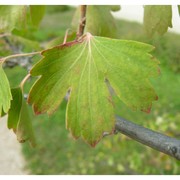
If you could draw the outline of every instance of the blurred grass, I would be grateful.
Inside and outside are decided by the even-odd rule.
[[[179,166],[180,162],[168,156],[140,144],[120,134],[106,137],[94,148],[92,148],[80,139],[74,140],[70,134],[65,128],[65,116],[66,102],[63,102],[56,113],[52,116],[42,115],[33,118],[33,122],[38,144],[35,149],[30,148],[28,144],[23,144],[23,153],[26,159],[28,168],[32,174],[180,174]],[[180,126],[179,120],[180,118],[180,94],[179,96],[180,83],[179,64],[180,60],[179,49],[180,35],[168,33],[163,36],[156,36],[151,39],[144,35],[142,26],[137,23],[120,20],[117,21],[119,29],[119,38],[137,40],[153,44],[156,48],[153,54],[161,61],[161,75],[157,78],[151,80],[159,97],[158,101],[153,103],[152,113],[148,114],[140,112],[134,112],[130,110],[121,102],[115,98],[116,104],[116,111],[120,116],[147,127],[167,134],[179,138],[180,134],[179,132]],[[65,30],[69,27],[74,9],[70,8],[68,11],[56,12],[50,11],[43,20],[40,28],[33,36],[43,43],[59,36],[64,36]],[[11,82],[11,86],[16,86],[23,78],[27,71],[20,67],[16,67],[12,70],[7,68],[6,72]],[[34,79],[25,85],[27,92],[34,80]]]

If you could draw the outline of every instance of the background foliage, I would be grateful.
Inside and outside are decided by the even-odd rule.
[[[27,167],[32,174],[180,174],[179,166],[180,162],[170,157],[142,145],[120,134],[106,137],[98,144],[96,148],[91,148],[86,144],[80,140],[75,141],[65,128],[65,109],[66,103],[65,100],[54,115],[50,117],[46,115],[42,115],[33,118],[33,124],[37,140],[37,146],[34,150],[27,144],[23,144],[23,153],[27,162]],[[179,47],[180,35],[168,33],[163,36],[153,36],[153,38],[149,38],[144,34],[142,26],[136,23],[120,20],[116,20],[118,38],[136,40],[152,44],[156,47],[154,54],[161,62],[161,76],[152,82],[160,99],[153,106],[152,112],[148,115],[141,112],[133,112],[124,105],[118,101],[116,111],[120,116],[150,128],[178,138],[180,136],[179,132],[180,126],[178,121],[180,117],[179,108],[180,110],[180,98],[179,94],[180,80],[180,60]],[[34,45],[36,40],[45,46],[45,42],[51,41],[49,46],[62,42],[65,30],[69,27],[75,10],[69,7],[55,7],[49,6],[46,10],[47,12],[42,22],[38,31],[27,32],[27,36],[31,38],[30,44],[32,49],[40,48]],[[16,86],[23,78],[27,72],[23,67],[16,66],[12,69],[6,67],[5,71],[10,81],[11,87]],[[0,55],[4,56],[11,51],[10,47],[2,40],[0,40]],[[24,51],[29,51],[28,45],[20,46],[24,40],[22,37],[19,41],[15,40],[16,45]],[[25,93],[29,89],[30,85],[35,81],[34,77],[25,87]],[[32,59],[34,63],[39,57],[37,56]],[[29,109],[30,113],[33,115],[32,110]],[[61,13],[58,9],[62,9]],[[14,40],[10,39],[12,43]]]

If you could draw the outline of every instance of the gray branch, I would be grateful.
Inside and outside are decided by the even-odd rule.
[[[154,149],[164,153],[173,157],[179,160],[180,160],[180,140],[167,136],[162,134],[143,127],[139,125],[133,123],[118,116],[116,116],[117,120],[116,125],[116,132],[119,132],[137,141]]]

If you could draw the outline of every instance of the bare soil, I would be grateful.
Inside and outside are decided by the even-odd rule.
[[[24,169],[25,165],[25,161],[21,152],[21,145],[17,140],[15,135],[11,129],[10,131],[7,127],[7,117],[4,117],[0,119],[0,175],[23,175],[28,174]]]

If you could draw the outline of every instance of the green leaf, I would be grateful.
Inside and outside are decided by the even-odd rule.
[[[180,14],[180,5],[178,5],[178,6],[179,16]]]
[[[144,25],[146,33],[150,36],[151,36],[156,32],[162,35],[166,32],[167,32],[169,26],[170,27],[172,28],[172,9],[171,5],[146,5],[144,8]]]
[[[82,137],[92,146],[95,146],[103,136],[103,133],[107,133],[111,134],[114,130],[115,122],[114,107],[107,83],[111,85],[120,100],[124,102],[129,107],[134,110],[140,110],[149,112],[152,104],[152,101],[157,100],[157,96],[149,80],[149,78],[158,76],[158,61],[148,53],[153,50],[153,46],[142,43],[133,41],[112,39],[103,37],[93,36],[88,32],[80,41],[75,41],[64,44],[45,51],[41,54],[45,57],[40,62],[35,65],[31,71],[31,76],[41,76],[37,82],[33,86],[27,101],[32,104],[36,114],[47,112],[48,114],[52,114],[59,106],[67,92],[70,91],[70,96],[68,102],[66,113],[66,125],[75,138]]]
[[[30,5],[30,7],[31,19],[34,26],[38,27],[39,25],[39,24],[43,18],[43,17],[45,13],[45,7],[46,9],[45,5]]]
[[[119,5],[109,5],[109,6],[112,12],[113,11],[115,12],[121,10],[121,6]]]
[[[5,32],[10,32],[14,29],[22,30],[21,29],[28,31],[25,29],[30,29],[32,25],[36,27],[38,26],[42,19],[45,13],[45,6],[43,5],[32,5],[28,6],[16,5],[0,5],[0,33]]]
[[[26,8],[25,6],[15,5],[0,5],[0,33],[5,32],[10,32],[16,27],[20,27],[25,26],[26,12]]]
[[[107,5],[88,5],[87,8],[86,17],[86,21],[85,32],[89,32],[94,35],[99,36],[110,37],[114,38],[117,37],[117,26],[115,20],[110,12],[112,7]],[[80,6],[76,11],[72,21],[72,28],[76,30],[78,29],[80,18]]]
[[[16,133],[18,141],[21,142],[29,141],[32,146],[35,146],[36,142],[35,141],[34,133],[32,127],[30,114],[29,114],[27,105],[23,97],[22,91],[21,88],[17,87],[19,88],[14,88],[11,90],[13,98],[12,102],[11,103],[11,107],[8,114],[8,128],[11,129]]]
[[[16,130],[17,128],[17,124],[18,124],[21,111],[22,105],[22,98],[23,100],[21,89],[19,88],[15,88],[11,89],[11,91],[13,99],[11,102],[11,107],[8,113],[8,127],[9,129],[13,129]]]
[[[0,115],[4,115],[2,114],[7,113],[10,107],[11,100],[12,98],[10,88],[9,82],[5,73],[2,67],[2,63],[3,63],[0,59]]]
[[[0,117],[2,117],[6,115],[6,113],[4,113],[3,109],[0,115]]]
[[[37,50],[36,51],[41,49],[39,42],[28,39],[25,37],[26,38],[16,35],[11,35],[9,38],[12,42],[14,45],[21,45],[22,47],[22,51],[25,52],[29,52],[33,51]]]

